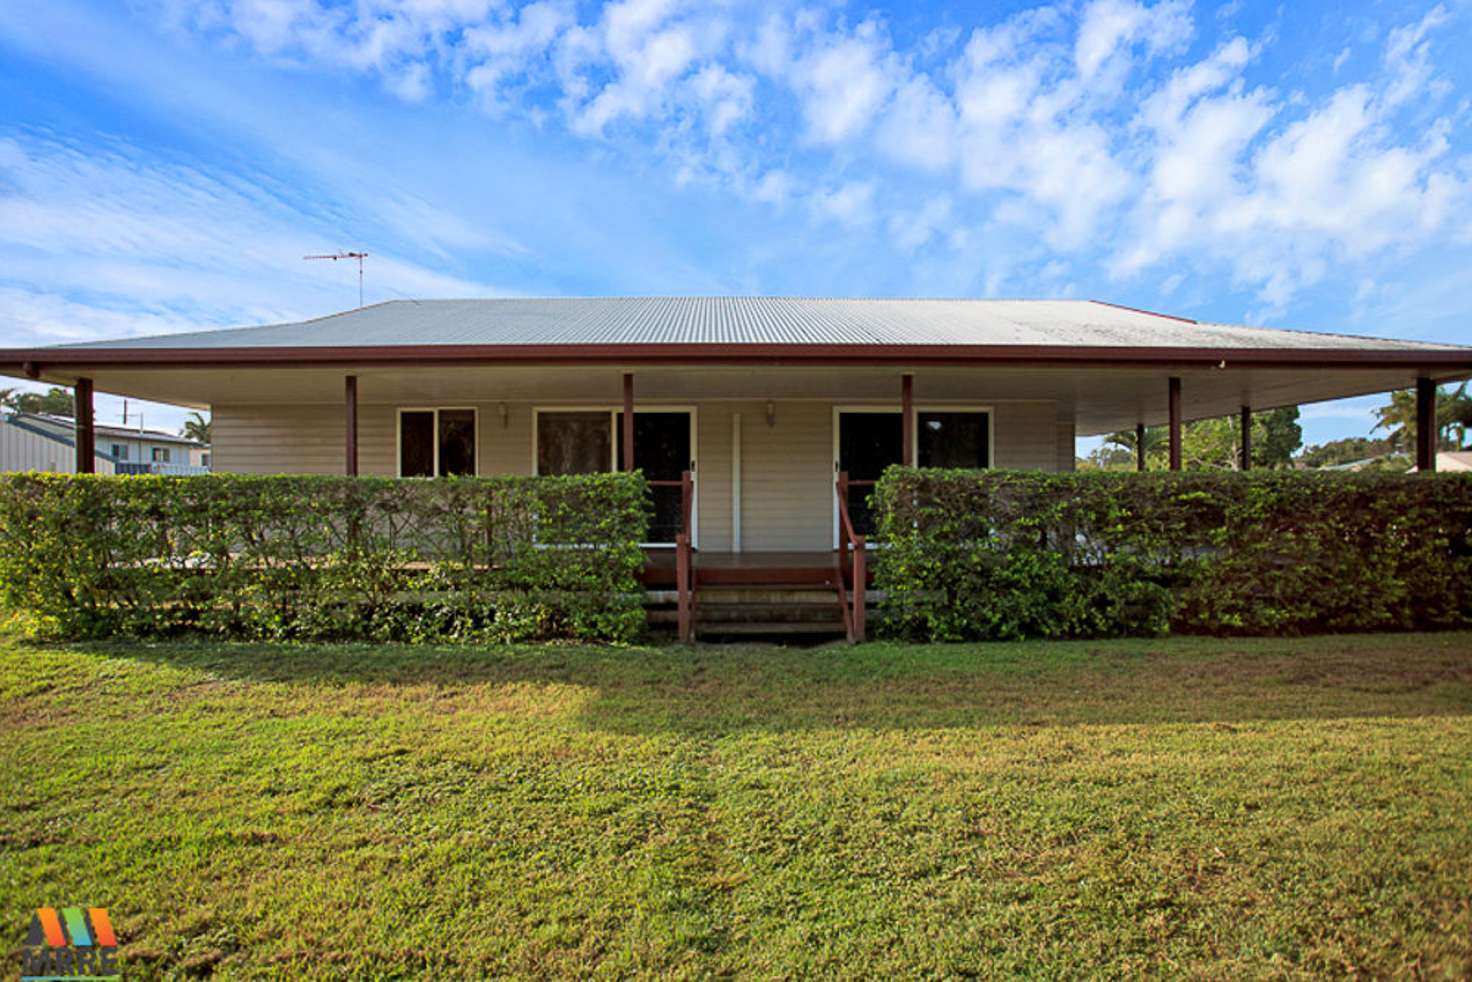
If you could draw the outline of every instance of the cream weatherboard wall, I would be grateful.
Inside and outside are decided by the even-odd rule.
[[[735,507],[739,507],[743,551],[826,550],[832,547],[833,471],[833,403],[819,400],[774,400],[769,425],[767,400],[729,400],[697,404],[698,543],[701,549],[726,552],[734,547]],[[214,469],[222,473],[343,473],[345,426],[341,404],[213,407]],[[993,402],[994,467],[1052,471],[1073,469],[1073,423],[1059,421],[1052,401]],[[455,403],[477,410],[477,460],[480,474],[529,474],[533,471],[532,402]],[[359,464],[363,475],[395,475],[397,405],[359,404]],[[733,450],[738,430],[741,449],[739,506],[733,494]]]

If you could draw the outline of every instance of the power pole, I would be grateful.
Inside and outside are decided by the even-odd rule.
[[[331,260],[356,259],[358,266],[359,307],[363,306],[364,297],[363,288],[364,267],[363,261],[369,255],[365,252],[350,251],[330,254],[309,255],[303,256],[304,260]]]

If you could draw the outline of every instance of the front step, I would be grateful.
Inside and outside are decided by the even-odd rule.
[[[698,627],[720,624],[757,623],[763,622],[792,624],[807,623],[842,623],[842,611],[836,600],[825,604],[799,603],[719,603],[696,607],[696,622]]]
[[[778,582],[732,582],[711,584],[702,579],[695,592],[693,631],[696,636],[706,638],[765,636],[775,638],[789,636],[842,638],[847,634],[841,606],[835,589],[805,574]],[[678,612],[672,608],[676,597],[651,589],[648,600],[655,606],[647,612],[650,625],[673,626],[678,623]]]
[[[841,620],[836,623],[775,622],[711,623],[700,621],[696,634],[703,639],[725,636],[765,636],[776,637],[800,635],[842,637],[846,635],[845,627]]]
[[[835,591],[815,583],[808,576],[788,582],[726,585],[702,583],[696,592],[695,631],[697,636],[716,637],[723,636],[846,635],[842,610]]]

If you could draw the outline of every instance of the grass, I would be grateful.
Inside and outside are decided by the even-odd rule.
[[[183,644],[50,647],[0,642],[0,913],[12,972],[34,906],[107,905],[121,938],[125,977],[231,975],[391,977],[710,975],[806,976],[1121,975],[1252,977],[1365,974],[1467,977],[1472,965],[1472,634],[1242,641],[1204,640],[956,646],[769,647],[444,649]]]

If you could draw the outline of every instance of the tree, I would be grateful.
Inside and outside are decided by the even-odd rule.
[[[1468,384],[1464,382],[1454,390],[1449,387],[1438,389],[1436,408],[1437,438],[1437,450],[1459,450],[1465,445],[1468,431],[1472,429],[1472,399],[1468,393]],[[1389,403],[1375,410],[1377,421],[1373,430],[1386,429],[1396,450],[1409,453],[1413,450],[1416,439],[1417,400],[1414,389],[1392,391]]]
[[[5,391],[5,405],[18,412],[75,417],[75,400],[71,390],[60,387],[52,387],[44,393]]]
[[[1240,468],[1240,443],[1239,426],[1235,417],[1218,418],[1194,421],[1185,425],[1182,434],[1182,468],[1190,470],[1235,470]]]
[[[1290,406],[1255,414],[1253,419],[1252,466],[1280,469],[1292,466],[1292,457],[1302,446],[1302,429],[1298,422],[1300,414],[1297,406]]]
[[[190,418],[186,420],[181,429],[181,436],[205,444],[211,443],[212,429],[212,420],[206,418],[198,411],[190,413]]]
[[[1080,469],[1093,470],[1128,470],[1136,466],[1133,451],[1106,443],[1092,451],[1086,458],[1081,458],[1078,463]]]
[[[1395,449],[1390,438],[1351,437],[1328,442],[1308,448],[1297,459],[1309,468],[1319,468],[1370,460],[1391,454]]]
[[[1101,453],[1105,447],[1122,449],[1129,454],[1124,463],[1132,466],[1137,452],[1137,433],[1133,429],[1109,434],[1104,439],[1104,447],[1099,448]],[[1145,447],[1148,463],[1152,456],[1165,447],[1167,440],[1166,427],[1147,427],[1145,431]]]

